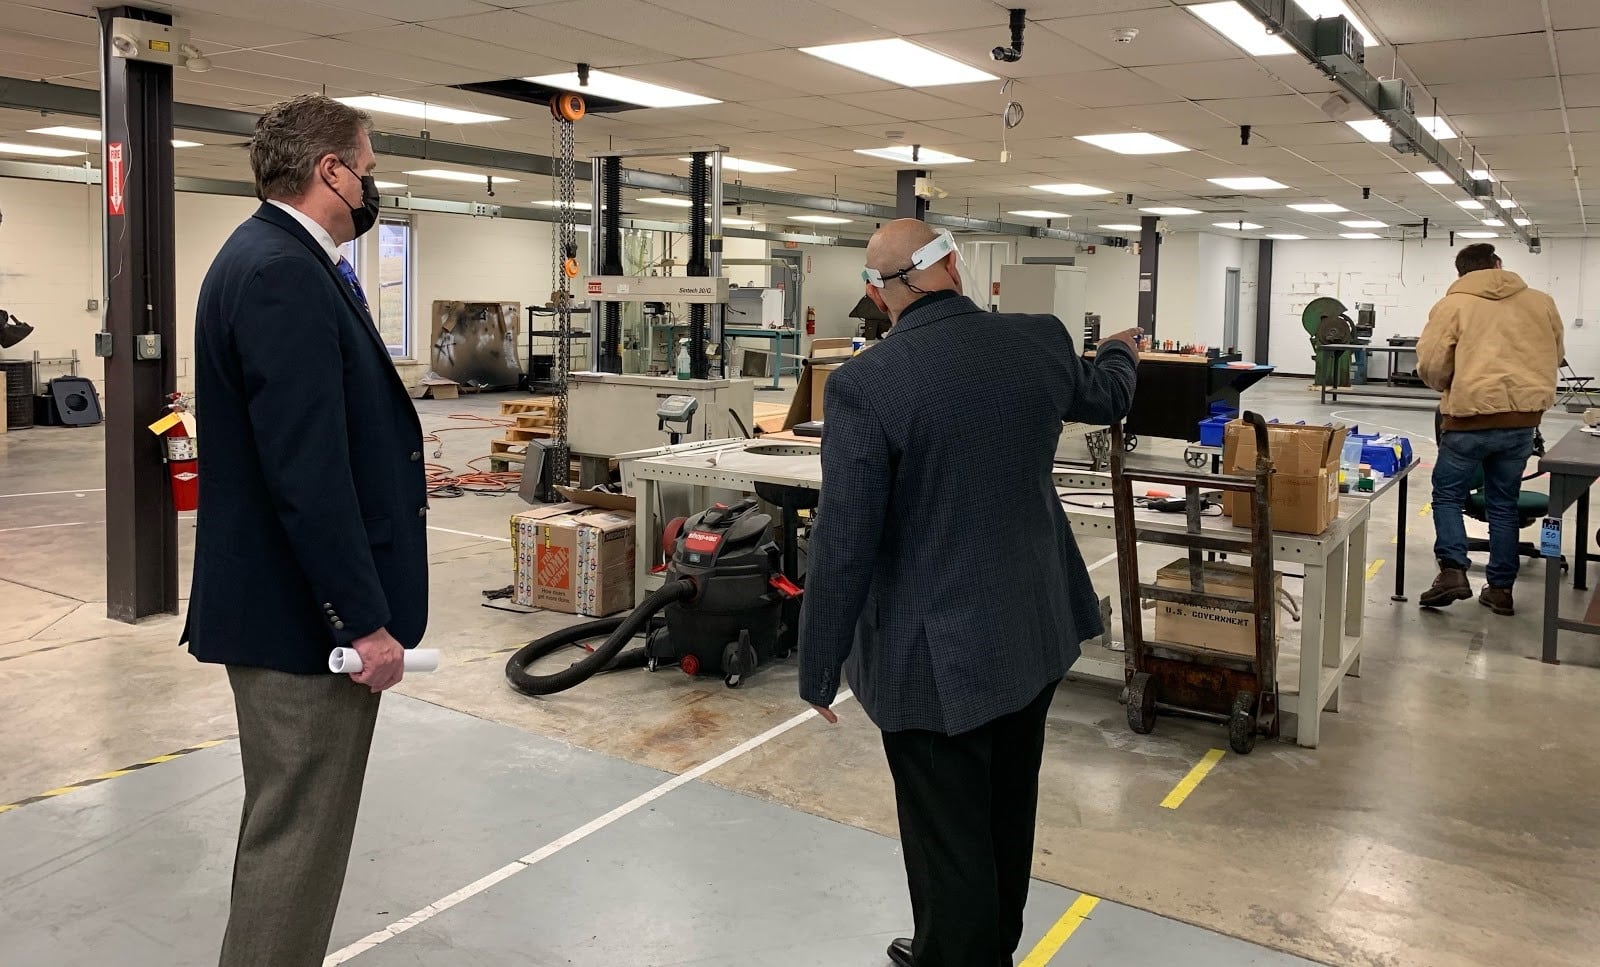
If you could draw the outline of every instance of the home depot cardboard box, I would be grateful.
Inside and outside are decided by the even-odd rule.
[[[1348,427],[1285,425],[1274,424],[1268,427],[1268,449],[1274,470],[1268,490],[1274,531],[1317,535],[1326,530],[1339,513],[1338,477],[1341,450],[1348,432]],[[1225,427],[1223,466],[1224,473],[1248,475],[1254,472],[1256,457],[1254,430],[1242,420],[1234,420]],[[1236,526],[1250,527],[1253,512],[1249,495],[1229,493],[1224,495],[1224,507]]]
[[[1240,613],[1220,608],[1202,608],[1160,601],[1156,605],[1154,636],[1156,640],[1207,650],[1251,657],[1255,655],[1256,618],[1253,612]],[[1209,562],[1202,565],[1202,577],[1204,593],[1251,599],[1254,595],[1250,568],[1223,562]],[[1183,557],[1157,571],[1157,586],[1188,591],[1191,587],[1189,559]],[[1275,627],[1282,627],[1277,615],[1278,595],[1282,581],[1281,573],[1275,572],[1273,578],[1274,612]]]
[[[567,502],[524,510],[511,518],[511,527],[515,562],[514,601],[520,605],[600,618],[633,607],[635,547],[633,498],[614,494],[557,488]]]

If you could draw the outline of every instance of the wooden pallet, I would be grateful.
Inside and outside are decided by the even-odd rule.
[[[558,435],[555,427],[539,427],[513,426],[505,428],[505,440],[512,442],[518,442],[525,443],[530,440],[539,439],[553,439]]]
[[[556,398],[548,396],[509,400],[503,400],[499,403],[501,416],[513,417],[519,414],[526,413],[548,412],[553,415],[557,404]]]
[[[552,427],[556,425],[555,413],[538,411],[515,414],[513,418],[517,426],[528,428],[537,428]]]

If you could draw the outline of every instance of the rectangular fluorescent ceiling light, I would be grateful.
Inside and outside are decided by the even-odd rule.
[[[1142,231],[1142,226],[1135,224],[1108,224],[1098,226],[1101,230],[1117,231],[1121,232],[1126,231]]]
[[[1455,233],[1459,237],[1473,239],[1490,239],[1499,237],[1498,233],[1492,232],[1470,231],[1463,231]]]
[[[827,225],[837,225],[850,223],[851,219],[839,217],[822,215],[798,215],[788,217],[788,221]]]
[[[1026,218],[1045,219],[1049,219],[1071,217],[1067,214],[1058,212],[1043,210],[1019,210],[1007,212],[1011,215]]]
[[[1212,178],[1207,180],[1221,187],[1238,191],[1261,191],[1285,189],[1289,186],[1266,177],[1229,177],[1227,178]]]
[[[1296,234],[1269,234],[1268,238],[1276,240],[1304,240],[1307,236]]]
[[[404,172],[408,175],[453,181],[485,183],[490,174],[480,173],[443,169],[423,169]],[[516,183],[518,179],[497,175],[492,175],[495,181],[501,184]]]
[[[102,136],[101,131],[97,129],[65,126],[55,126],[38,129],[32,129],[30,133],[83,140],[100,141]],[[173,139],[171,143],[174,148],[185,148],[201,146],[201,143],[177,139]]]
[[[1348,233],[1341,233],[1341,238],[1356,240],[1369,240],[1382,238],[1378,234],[1367,232],[1352,232]]]
[[[0,153],[39,157],[60,158],[82,156],[86,152],[75,150],[37,146],[5,142],[0,142]]]
[[[1381,119],[1364,119],[1345,123],[1371,143],[1388,143],[1391,139],[1391,126]],[[1457,137],[1454,131],[1441,117],[1417,117],[1418,124],[1437,140],[1448,140]],[[1448,177],[1442,183],[1448,183]]]
[[[732,217],[724,217],[721,224],[725,226],[744,227],[753,226],[757,224],[754,220]]]
[[[1499,208],[1508,210],[1518,208],[1519,204],[1514,199],[1496,199],[1496,203]]]
[[[413,100],[377,95],[336,98],[339,102],[363,111],[388,114],[446,124],[471,124],[509,120],[503,116],[441,106]]]
[[[682,208],[686,209],[692,207],[692,202],[687,199],[668,197],[641,197],[636,200],[643,203],[667,207]]]
[[[1243,231],[1255,231],[1260,229],[1264,226],[1248,222],[1220,222],[1218,223],[1213,223],[1214,227],[1232,230]]]
[[[546,199],[533,202],[534,205],[550,208],[559,208],[561,203],[557,200]],[[572,207],[576,210],[588,211],[592,210],[592,203],[584,201],[574,201]]]
[[[1159,154],[1183,152],[1191,149],[1159,136],[1144,132],[1075,136],[1077,140],[1117,153],[1132,155]]]
[[[723,155],[722,162],[724,169],[744,173],[751,173],[760,174],[793,172],[795,168],[749,160],[741,159]],[[677,159],[688,164],[693,159],[689,157]]]
[[[890,146],[885,148],[865,149],[856,149],[855,153],[899,162],[930,165],[971,163],[973,159],[963,157],[924,147],[918,148],[916,160],[912,158],[913,146]]]
[[[1505,223],[1501,219],[1495,218],[1482,219],[1482,224],[1488,227],[1493,227],[1495,228],[1504,227]]]
[[[1429,170],[1416,173],[1417,177],[1426,183],[1433,185],[1446,185],[1452,183],[1452,178],[1444,172],[1437,170]]]
[[[1031,186],[1035,190],[1069,196],[1089,196],[1109,194],[1109,190],[1079,183],[1066,183],[1064,184],[1044,184]]]
[[[1166,207],[1153,207],[1141,208],[1140,211],[1148,214],[1160,216],[1182,216],[1200,214],[1198,210],[1183,207],[1170,206]]]
[[[1318,214],[1324,214],[1339,213],[1349,211],[1345,207],[1330,203],[1299,203],[1286,206],[1300,212]]]
[[[1530,226],[1532,223],[1530,219],[1520,217],[1513,219],[1515,225],[1522,227]]]
[[[1465,200],[1459,200],[1454,203],[1465,210],[1481,210],[1485,207],[1481,202],[1470,199]]]
[[[1186,7],[1188,11],[1203,20],[1224,37],[1252,56],[1269,56],[1290,54],[1294,52],[1292,47],[1279,37],[1269,34],[1264,24],[1234,0],[1207,3]]]
[[[1346,220],[1339,223],[1346,227],[1360,229],[1383,228],[1389,227],[1385,222],[1374,220]]]
[[[1483,180],[1487,180],[1491,182],[1497,181],[1496,177],[1490,171],[1481,169],[1468,172],[1474,179]]]
[[[839,65],[911,88],[993,81],[998,78],[947,56],[898,38],[799,48],[803,52]]]
[[[589,70],[587,86],[581,84],[576,71],[525,78],[529,82],[647,107],[666,108],[718,104],[718,100],[597,70]]]

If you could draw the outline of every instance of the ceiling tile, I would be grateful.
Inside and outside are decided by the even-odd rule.
[[[675,57],[700,57],[712,52],[734,54],[770,49],[779,45],[730,30],[718,24],[730,22],[724,17],[711,21],[699,19],[640,0],[568,0],[543,6],[525,12],[548,24],[549,35],[559,38],[567,31],[574,29],[657,50]],[[754,12],[741,9],[735,24],[743,24]]]
[[[184,11],[177,16],[175,23],[190,30],[194,42],[209,54],[219,48],[256,48],[312,39],[314,35],[300,30],[287,28],[278,24],[265,23],[200,11]]]
[[[1084,107],[1097,108],[1169,102],[1184,99],[1180,96],[1124,68],[1078,74],[1059,74],[1032,78],[1029,83],[1047,92]]]
[[[1545,25],[1539,4],[1534,2],[1517,3],[1498,0],[1452,0],[1450,13],[1446,16],[1440,9],[1411,0],[1361,0],[1360,7],[1371,27],[1390,43],[1401,45],[1542,31]]]
[[[784,78],[759,79],[714,67],[698,61],[672,61],[663,63],[630,67],[626,72],[627,76],[726,101],[750,102],[759,99],[783,98],[798,93]]]
[[[889,34],[907,35],[982,27],[1002,27],[1008,23],[1007,9],[1000,4],[967,0],[872,0],[868,3],[857,0],[822,0],[823,4],[879,27]],[[1009,40],[1009,36],[999,36],[996,41]]]
[[[1553,25],[1556,30],[1564,30],[1594,27],[1600,27],[1600,7],[1591,0],[1548,0]]]
[[[1600,73],[1591,73],[1587,74],[1565,74],[1562,82],[1564,94],[1569,107],[1589,107],[1600,106]]]
[[[738,16],[730,21],[728,0],[652,0],[655,4],[711,24],[725,24],[735,27],[740,33],[765,40],[761,47],[800,47],[878,39],[885,35],[882,30],[852,15],[851,5],[837,9],[812,0],[741,0],[737,7]],[[708,45],[688,56],[702,57],[713,52],[726,54],[739,53],[736,49],[715,49]]]
[[[0,3],[0,30],[94,46],[98,45],[99,30],[94,19],[90,16],[62,12],[33,5],[7,3]]]
[[[833,100],[907,121],[925,121],[972,116],[975,112],[974,108],[941,99],[931,94],[903,88],[898,90],[875,92],[852,93],[836,95]]]
[[[1032,30],[1025,33],[1024,55],[1021,61],[1013,64],[995,65],[990,56],[991,50],[1002,42],[1009,42],[1008,34],[999,34],[992,28],[915,35],[908,38],[918,44],[939,51],[977,68],[1009,77],[1025,78],[1042,74],[1057,74],[1107,69],[1117,65],[1056,34],[1042,30]]]
[[[1295,147],[1305,145],[1362,143],[1362,138],[1342,122],[1327,120],[1318,123],[1287,125],[1262,125],[1254,128],[1254,135],[1263,139],[1265,143]]]
[[[1242,98],[1287,92],[1287,88],[1275,81],[1271,75],[1253,60],[1237,59],[1140,67],[1134,69],[1134,73],[1151,82],[1194,99]]]
[[[890,82],[839,66],[793,50],[784,50],[775,52],[701,58],[699,62],[735,73],[762,79],[780,79],[798,89],[819,95],[900,89]]]
[[[1127,67],[1173,64],[1200,61],[1213,61],[1243,56],[1236,47],[1221,38],[1199,19],[1177,7],[1168,7],[1044,21],[1038,25],[1073,42],[1114,63]],[[1120,43],[1113,38],[1113,30],[1136,27],[1139,36],[1131,43]]]
[[[403,22],[416,22],[491,12],[496,9],[495,5],[477,0],[337,0],[337,6],[381,16],[391,20]]]
[[[1565,118],[1560,110],[1527,111],[1487,114],[1457,115],[1450,118],[1463,134],[1475,140],[1488,137],[1523,134],[1558,134],[1567,130],[1566,124],[1570,122],[1572,131],[1587,131],[1600,130],[1600,108],[1579,108],[1567,111]]]
[[[258,77],[266,77],[293,82],[297,91],[313,90],[322,85],[339,88],[346,91],[387,93],[402,88],[416,86],[416,82],[408,79],[383,76],[330,64],[288,58],[264,51],[239,50],[217,54],[211,58],[218,69],[196,77],[209,84],[223,84],[219,77],[235,71]],[[282,88],[282,83],[275,83],[274,87]],[[397,59],[395,66],[403,66]],[[271,90],[264,87],[252,89]]]
[[[356,31],[374,29],[396,23],[397,19],[360,11],[346,5],[322,3],[315,0],[271,0],[270,4],[251,0],[181,0],[175,4],[162,4],[172,8],[176,23],[181,24],[187,10],[193,9],[235,19],[264,23],[270,25],[293,24],[295,30],[315,36],[329,36]]]
[[[1466,113],[1481,114],[1554,109],[1558,106],[1558,84],[1552,76],[1511,80],[1472,80],[1455,83],[1429,85],[1427,93],[1438,99],[1440,110],[1451,117]],[[1418,114],[1432,114],[1432,103],[1428,101],[1426,110],[1419,108]],[[1575,78],[1568,76],[1569,87]]]
[[[72,70],[97,70],[99,61],[97,46],[34,35],[6,32],[0,29],[0,53],[13,56],[21,55],[75,65]],[[8,76],[29,76],[29,72],[14,68],[4,59],[0,57],[0,66]]]
[[[395,50],[427,57],[427,39],[439,31],[472,41],[481,47],[498,46],[526,56],[528,62],[543,65],[554,59],[561,65],[558,70],[571,70],[571,64],[582,62],[601,68],[660,62],[676,59],[671,55],[649,48],[574,29],[567,29],[518,11],[501,10],[491,13],[430,21],[421,26],[409,25],[382,31],[370,31],[345,39],[382,47],[382,40],[391,39]],[[534,70],[522,70],[521,76],[532,75]],[[508,72],[507,76],[520,76],[514,72]]]
[[[809,119],[813,124],[857,126],[873,124],[893,124],[900,120],[890,115],[856,106],[836,98],[810,97],[795,97],[752,102],[751,106],[797,117]]]
[[[1421,82],[1427,86],[1456,82],[1541,77],[1553,75],[1546,37],[1541,33],[1479,39],[1436,42],[1404,46],[1402,57]]]
[[[1600,62],[1600,28],[1578,30],[1564,30],[1556,33],[1557,52],[1564,71],[1570,71],[1574,69],[1586,69]]]
[[[283,70],[290,72],[279,76],[298,76],[292,72],[296,70],[315,70],[317,66],[326,64],[385,77],[398,77],[426,85],[434,84],[447,85],[503,77],[498,71],[478,65],[464,68],[440,61],[417,57],[397,58],[393,52],[356,44],[344,39],[332,38],[315,38],[310,40],[263,48],[261,52],[282,58],[311,63],[309,67],[284,66]]]
[[[1196,103],[1231,123],[1242,125],[1314,124],[1329,120],[1317,102],[1297,94],[1227,99],[1199,100]]]

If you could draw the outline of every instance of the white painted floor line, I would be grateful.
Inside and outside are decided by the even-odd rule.
[[[1088,565],[1087,570],[1092,572],[1113,561],[1118,557],[1118,553],[1114,552],[1100,559],[1092,564]]]
[[[759,735],[683,773],[668,780],[582,826],[411,914],[327,956],[322,967],[337,967],[496,885],[501,882],[579,842],[649,804],[762,746],[772,740],[817,717],[815,712],[809,710],[800,713]],[[841,691],[835,702],[835,707],[854,698],[849,690]]]
[[[98,524],[103,524],[105,521],[85,521],[83,522],[71,522],[37,525],[32,525],[19,527],[0,529],[0,533],[4,533],[66,527],[83,526]]]
[[[60,495],[83,495],[91,493],[104,493],[106,488],[95,488],[93,489],[65,490],[61,491],[6,494],[0,494],[0,499]]]
[[[430,525],[427,529],[432,531],[436,531],[455,535],[476,538],[481,540],[507,543],[512,543],[509,537],[499,537],[435,526]]]

